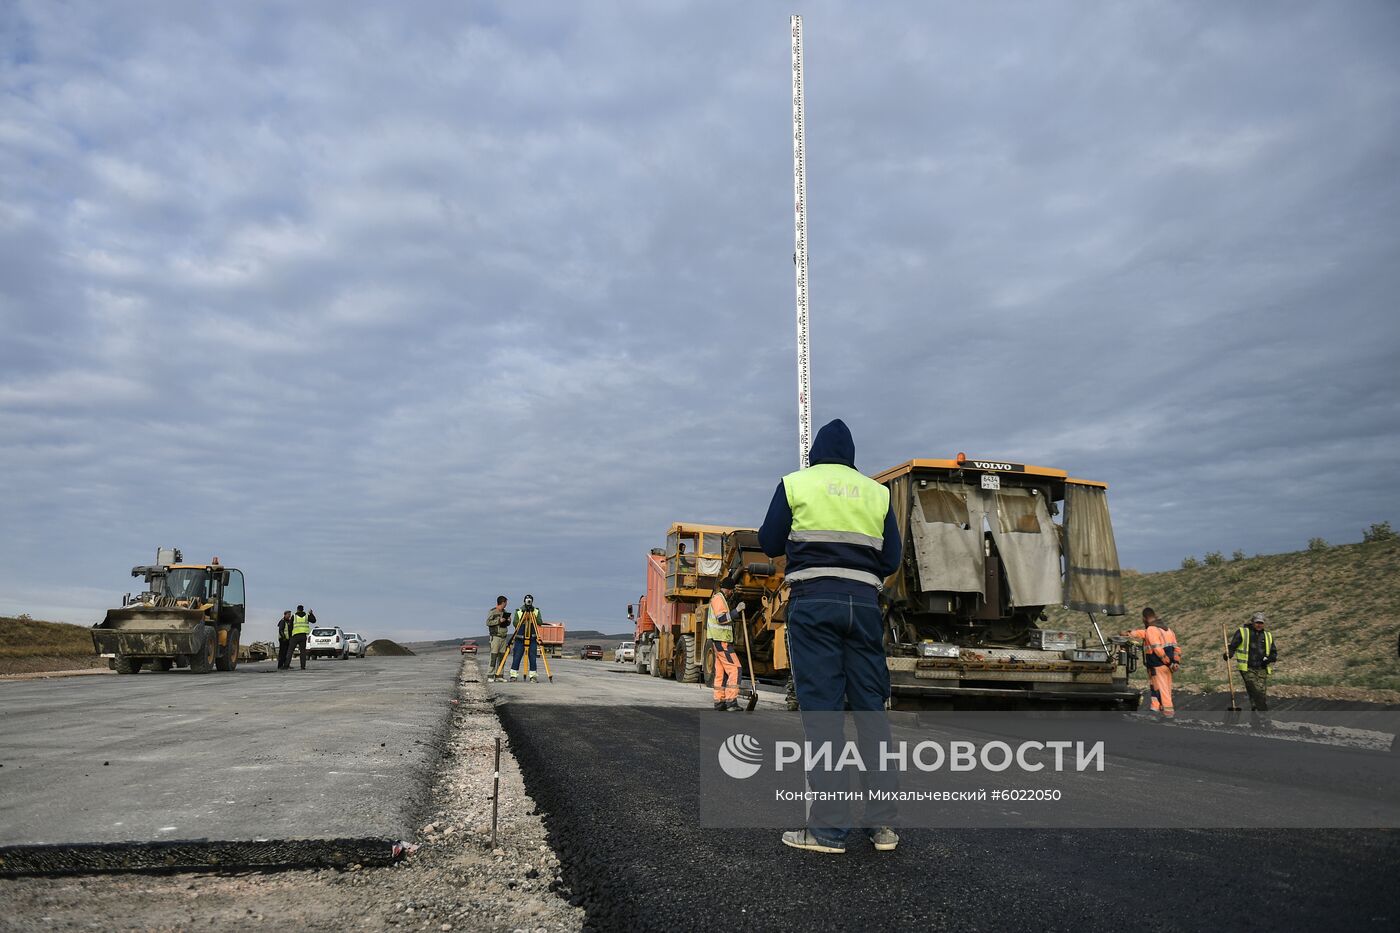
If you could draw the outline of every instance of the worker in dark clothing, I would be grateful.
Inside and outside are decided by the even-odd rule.
[[[301,670],[305,670],[307,662],[307,640],[314,622],[302,605],[298,605],[296,612],[293,616],[291,629],[292,637],[292,649],[299,653]],[[290,654],[288,665],[290,669]]]
[[[537,643],[540,613],[535,605],[531,594],[526,594],[515,614],[516,631],[513,636],[515,643],[512,654],[512,664],[509,674],[510,683],[519,680],[521,663],[528,647],[528,659],[526,663],[526,680],[532,684],[538,681],[536,669],[538,665]]]
[[[292,630],[293,620],[291,610],[284,610],[282,617],[278,622],[277,628],[279,648],[277,669],[282,670],[289,669],[291,660]]]
[[[1268,710],[1267,695],[1268,680],[1272,672],[1272,665],[1277,662],[1277,652],[1272,633],[1266,629],[1266,618],[1264,612],[1255,612],[1247,625],[1242,625],[1231,638],[1224,656],[1226,661],[1234,660],[1248,693],[1253,711],[1263,712]]]
[[[849,429],[839,418],[820,428],[809,452],[811,466],[785,476],[777,487],[758,536],[768,557],[787,556],[784,584],[790,587],[787,630],[794,685],[808,741],[816,745],[831,741],[834,748],[842,741],[840,717],[831,715],[848,708],[856,714],[857,744],[865,761],[876,760],[880,741],[889,741],[889,728],[883,712],[891,691],[878,595],[885,579],[899,567],[903,543],[889,501],[889,490],[855,470],[855,446]],[[843,853],[849,832],[849,799],[836,792],[812,804],[807,828],[782,835],[784,845],[821,853]],[[878,851],[895,850],[899,838],[889,826],[895,813],[888,797],[878,803],[866,795],[866,832]],[[815,768],[807,772],[812,791],[844,791],[842,774]],[[868,789],[890,790],[895,775],[880,768],[861,775]]]

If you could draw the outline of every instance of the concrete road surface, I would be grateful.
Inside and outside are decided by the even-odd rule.
[[[233,672],[196,675],[181,672],[0,683],[0,846],[14,845],[270,839],[407,838],[438,757],[437,742],[447,720],[461,658],[451,655],[311,661],[307,670],[276,671],[273,661],[243,665]]]
[[[975,829],[903,831],[899,851],[879,854],[854,836],[844,856],[822,856],[785,848],[774,829],[702,829],[698,824],[697,717],[731,715],[711,712],[708,689],[630,674],[610,663],[567,660],[554,665],[555,684],[496,684],[499,710],[533,797],[545,814],[553,846],[565,863],[565,881],[586,906],[592,926],[611,929],[1137,929],[1400,929],[1400,888],[1393,881],[1400,860],[1400,832],[1376,830],[1154,830],[1155,814],[1190,807],[1199,786],[1230,779],[1217,771],[1139,762],[1148,779],[1138,794],[1107,797],[1101,805],[1124,808],[1136,826],[1126,830]],[[1260,785],[1250,805],[1265,808],[1290,788],[1290,774],[1252,775]],[[781,710],[781,693],[765,692],[760,709]]]

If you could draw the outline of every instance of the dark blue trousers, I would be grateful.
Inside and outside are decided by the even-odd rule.
[[[522,658],[526,650],[526,642],[529,642],[529,671],[533,673],[538,670],[538,660],[536,638],[532,636],[527,638],[524,632],[520,632],[516,639],[513,651],[511,670],[516,671],[520,670]]]
[[[883,644],[881,613],[872,595],[871,599],[836,595],[798,596],[789,607],[787,629],[794,684],[802,713],[807,742],[817,745],[830,742],[835,750],[845,743],[843,719],[855,718],[857,748],[870,769],[860,775],[862,791],[877,789],[892,791],[898,787],[897,773],[878,771],[882,743],[890,741],[889,725],[884,709],[891,687]],[[827,842],[842,844],[849,832],[852,818],[849,801],[813,801],[807,822],[812,833]],[[815,769],[807,774],[812,791],[849,791],[849,774]],[[896,811],[893,801],[865,801],[865,826],[872,827],[891,825]],[[840,713],[848,707],[856,716],[844,718]]]

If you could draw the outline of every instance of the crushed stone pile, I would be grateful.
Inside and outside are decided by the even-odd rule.
[[[367,656],[411,656],[415,654],[413,651],[389,639],[377,639],[368,645],[365,652]]]

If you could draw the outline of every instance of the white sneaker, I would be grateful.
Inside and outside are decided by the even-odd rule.
[[[538,679],[537,674],[531,671],[527,676],[528,681],[532,683],[537,683]]]
[[[867,834],[874,847],[878,851],[894,851],[899,843],[899,836],[889,827],[879,827],[866,830]]]
[[[782,844],[795,848],[827,854],[841,854],[845,852],[844,843],[835,844],[822,841],[808,830],[804,829],[782,833]]]
[[[519,674],[517,670],[512,670],[509,675],[509,682],[516,682],[519,678]]]

